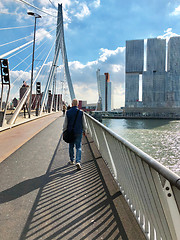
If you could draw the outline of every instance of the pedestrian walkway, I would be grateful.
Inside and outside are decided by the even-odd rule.
[[[33,155],[30,164],[28,159],[24,158],[20,167],[21,171],[28,169],[32,171],[34,163],[34,178],[27,179],[7,189],[5,189],[0,193],[1,209],[0,217],[1,219],[0,234],[2,240],[16,240],[61,239],[65,240],[68,239],[79,240],[86,239],[90,240],[94,239],[120,239],[145,240],[144,236],[133,215],[120,192],[107,167],[90,136],[83,137],[82,148],[82,170],[77,171],[75,166],[68,164],[68,145],[62,139],[62,137],[57,130],[57,126],[62,130],[63,118],[60,117],[37,135],[38,136],[37,143],[41,137],[44,141],[44,135],[49,133],[45,131],[54,131],[57,135],[52,138],[55,142],[58,135],[60,136],[55,148],[52,153],[52,158],[47,157],[49,166],[45,162],[44,165],[48,166],[45,174],[36,176],[35,172],[39,172],[36,161],[39,161],[39,165],[46,161],[45,155],[53,149],[42,149],[42,153],[46,151],[48,152],[38,156],[36,160]],[[0,178],[2,185],[6,185],[5,179],[11,164],[14,164],[10,157],[8,162],[4,161],[0,167],[6,167],[6,174],[0,169]],[[20,153],[15,155],[20,158],[25,150],[22,146]],[[11,175],[11,185],[15,176]],[[4,175],[4,181],[1,180],[1,175]],[[32,205],[29,211],[27,211],[32,201]],[[26,147],[32,142],[27,141]],[[19,175],[24,175],[20,171]],[[36,194],[34,198],[30,197]],[[12,230],[14,231],[12,239]],[[39,148],[38,153],[41,153]]]
[[[24,117],[19,117],[17,120],[16,126],[10,129],[8,125],[6,125],[1,128],[2,132],[0,132],[0,162],[1,162],[26,142],[39,132],[46,127],[52,122],[58,118],[61,114],[60,112],[56,112],[58,113],[51,114],[38,118],[32,118],[30,122],[29,120],[22,118]]]

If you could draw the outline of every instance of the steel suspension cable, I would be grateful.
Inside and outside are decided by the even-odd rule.
[[[32,7],[44,13],[53,17],[57,18],[57,16],[52,15],[45,11],[41,9],[40,9],[37,7],[24,0],[17,0],[15,1],[19,1]]]
[[[1,28],[0,29],[1,30],[5,30],[15,29],[19,28],[17,29],[22,28],[26,28],[34,26],[35,25],[30,25],[26,26],[23,26],[15,27]]]
[[[55,40],[50,51],[52,51],[52,49],[54,45],[56,40]],[[30,67],[32,63],[24,70],[25,71]],[[19,77],[15,79],[13,83],[15,83],[17,80],[18,78],[19,80]],[[47,40],[39,47],[37,48],[40,48],[44,43],[45,45],[45,43]],[[50,32],[54,30],[55,29],[51,30]],[[21,76],[24,75],[23,73]],[[37,50],[38,49],[34,50],[37,51]],[[12,68],[11,72],[13,70]],[[57,40],[57,35],[56,38]],[[14,55],[13,54],[13,56],[14,56]],[[39,55],[38,54],[38,56],[39,56]],[[48,54],[48,56],[49,56],[49,55]],[[12,57],[12,56],[11,55],[11,57]],[[24,73],[25,73],[25,72],[24,71]]]
[[[19,79],[23,77],[26,72],[26,70],[33,64],[31,63],[27,66],[29,67],[26,67],[25,71],[24,69],[22,75],[16,78],[12,83],[13,84]],[[43,52],[45,48],[41,51],[41,53],[36,57],[38,58],[42,52]],[[42,56],[44,57],[44,56],[46,53]],[[13,70],[12,68],[11,72]],[[35,60],[36,60],[36,59],[35,58]],[[38,66],[38,65],[37,64],[37,66]],[[12,88],[13,88],[13,87],[12,86]]]
[[[32,46],[30,45],[28,46],[14,54],[7,59],[9,59],[15,56],[21,52],[25,50],[30,47]]]
[[[33,54],[31,53],[19,63],[12,69],[10,70],[12,71],[23,62],[29,57]],[[42,43],[39,47],[35,49],[35,52],[41,47],[49,40],[47,39],[46,41]],[[9,58],[13,57],[15,55],[17,54],[15,54],[10,57]],[[25,47],[24,51],[26,49]],[[28,47],[29,47],[29,46],[28,45]],[[43,50],[44,50],[44,49],[43,48]],[[22,51],[23,51],[23,50],[22,49]],[[18,51],[18,53],[19,53],[19,52]]]
[[[24,39],[31,36],[31,35],[24,37],[10,42],[0,45],[0,47],[13,43]]]
[[[11,53],[15,52],[24,47],[32,43],[34,41],[32,40],[28,42],[10,51],[4,54],[0,55],[0,58],[4,58],[11,54]]]
[[[27,66],[25,70],[23,70],[23,73],[14,80],[11,84],[11,89],[15,88],[14,87],[14,83],[18,81],[17,80],[21,79],[24,75],[25,74],[27,69],[33,64],[31,62],[28,66],[28,68]],[[14,97],[18,95],[19,89],[15,92],[17,93],[14,93],[13,97],[14,95]],[[42,52],[37,56],[38,58]],[[45,53],[43,56],[44,58],[44,55],[46,55],[46,51]],[[39,65],[38,63],[37,66]]]
[[[49,0],[49,1],[56,10],[58,10],[58,8],[53,4],[51,0]]]
[[[14,52],[15,52],[20,49],[33,42],[33,40],[31,40],[31,41],[22,45],[21,46],[14,49],[0,56],[0,58],[3,58],[9,55]],[[21,51],[20,51],[13,55],[8,58],[10,58],[14,56],[23,51],[22,49]],[[50,31],[47,32],[49,33],[51,32],[56,29],[54,28]],[[41,40],[36,40],[36,42],[39,42]],[[26,49],[25,47],[24,51]],[[29,45],[28,47],[30,47]]]

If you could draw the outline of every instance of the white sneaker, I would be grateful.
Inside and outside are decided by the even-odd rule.
[[[75,162],[70,160],[69,163],[69,164],[74,165],[75,163]]]
[[[81,166],[80,163],[78,163],[76,164],[77,170],[81,170]]]

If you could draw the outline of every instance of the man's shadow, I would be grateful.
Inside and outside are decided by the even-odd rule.
[[[65,173],[65,174],[61,172],[64,168],[68,168],[70,166],[68,165],[65,166],[60,168],[58,168],[41,176],[26,180],[20,183],[19,183],[12,187],[1,192],[0,193],[0,204],[11,201],[29,193],[33,191],[42,187],[48,183],[52,181],[56,178],[62,177],[76,173],[76,170],[73,170],[73,169]]]

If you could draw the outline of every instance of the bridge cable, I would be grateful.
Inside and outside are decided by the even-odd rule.
[[[13,43],[24,39],[31,36],[31,35],[24,37],[10,42],[2,44],[1,46],[0,44],[0,47]]]
[[[28,45],[28,43],[25,43],[27,44],[22,45],[21,46],[10,51],[0,56],[0,58],[2,58],[9,55],[10,54],[26,46],[27,45]],[[22,49],[21,51],[20,51],[13,55],[8,58],[10,58],[14,56],[23,51]],[[56,29],[54,27],[52,30],[47,33],[49,33],[53,31],[54,30]],[[33,42],[33,40],[29,42],[29,44],[31,43]],[[36,42],[39,42],[41,40],[36,40]],[[25,50],[27,47],[24,49]],[[27,46],[29,47],[31,46]]]
[[[7,59],[9,59],[17,55],[25,50],[30,47],[32,46],[30,45],[28,46],[23,49],[12,55]]]
[[[23,73],[19,76],[11,83],[12,85],[11,90],[14,86],[14,83],[18,81],[17,80],[23,77],[26,72],[26,70],[33,64],[31,63],[25,68],[27,69],[23,70]],[[36,51],[44,45],[48,40],[48,39],[44,42],[37,48],[36,48],[35,52]],[[15,55],[16,55],[22,51],[29,47],[29,46],[27,47],[26,48],[11,56],[10,58],[14,56]],[[36,58],[35,60],[36,62],[36,59],[40,56],[43,51],[44,51],[45,47],[43,49]],[[32,53],[26,57],[22,62],[21,60],[21,64],[26,58],[27,60],[28,56],[32,55]],[[18,64],[12,69],[10,70],[12,71],[20,64]],[[49,32],[51,32],[55,29],[53,29]],[[39,64],[39,63],[35,66],[37,67]],[[43,56],[47,53],[45,52],[46,53],[42,56],[45,57]],[[19,91],[18,89],[17,93],[18,95],[18,91]],[[44,78],[43,79],[44,81]]]
[[[9,55],[14,52],[15,52],[20,49],[30,44],[32,44],[33,40],[32,40],[28,42],[10,51],[4,54],[0,55],[0,58],[3,58]]]
[[[39,75],[42,69],[45,64],[45,63],[47,60],[47,59],[49,56],[52,50],[55,43],[56,42],[54,42],[46,58],[44,62],[38,71],[37,76],[36,74],[35,81],[34,82],[36,82],[37,78]],[[29,65],[23,72],[23,74],[22,74],[14,80],[11,84],[12,84],[11,89],[14,87],[14,83],[19,79],[23,77],[23,76],[26,72],[26,71],[32,64],[33,63],[29,64]],[[17,92],[12,96],[17,96],[18,94],[19,89],[18,91],[17,89]],[[36,57],[38,58],[42,52],[41,50],[41,53]],[[45,51],[45,54],[43,56],[47,53]],[[33,86],[34,84],[33,82]]]
[[[34,26],[35,25],[29,25],[27,26],[23,26],[15,27],[1,28],[0,29],[1,30],[8,30],[20,28],[26,28]]]
[[[26,71],[32,64],[31,62],[26,69],[22,71],[24,72],[20,75],[22,76],[17,77],[12,83],[12,84],[16,82],[19,78],[23,78],[22,77],[26,72]],[[41,44],[35,51],[36,51],[44,45],[48,40],[47,40]],[[43,49],[35,59],[35,62],[39,56],[40,56],[43,51],[44,51],[45,47]],[[24,59],[23,60],[22,62],[21,60],[21,63],[26,59],[30,56],[32,55],[32,53],[30,54]],[[13,71],[19,64],[17,64],[14,68],[9,71]],[[43,56],[47,53],[45,52],[46,53],[42,56],[45,57]]]
[[[28,57],[32,56],[32,53],[31,53],[19,63],[12,69],[10,70],[12,71],[23,62],[24,62],[24,59],[25,61]],[[46,41],[42,43],[39,47],[35,49],[35,52],[41,47],[49,40],[47,39]],[[26,46],[26,48],[15,54],[8,58],[14,57],[12,56],[16,55],[27,48]],[[28,47],[29,47],[29,46],[28,45]]]
[[[20,102],[19,102],[17,107],[13,115],[9,121],[8,122],[9,124],[13,124],[15,121],[19,113],[22,108],[23,105],[27,99],[30,92],[30,88],[28,89],[27,90]],[[33,85],[34,85],[40,73],[48,58],[54,46],[56,41],[55,40],[47,56],[39,70],[34,80]],[[57,40],[57,38],[59,34],[57,34],[56,38]],[[44,103],[43,104],[44,106]]]
[[[51,0],[49,0],[49,1],[56,10],[58,10],[58,8],[53,4]]]
[[[28,65],[29,66],[25,68],[27,69],[23,70],[23,73],[15,79],[12,83],[13,84],[19,79],[23,77],[23,76],[26,72],[26,70],[33,64],[31,63]],[[35,60],[36,62],[36,59],[40,56],[43,51],[44,51],[45,47],[43,49],[36,58]],[[46,53],[42,56],[45,57],[43,56],[47,53],[45,52]],[[37,63],[36,68],[38,65]],[[31,53],[31,55],[32,55],[32,54]],[[12,71],[12,70],[11,69],[11,71]],[[12,86],[12,88],[13,88],[13,87]]]
[[[39,11],[43,12],[44,13],[53,17],[57,18],[57,16],[52,15],[45,11],[41,9],[40,9],[37,7],[31,4],[24,0],[17,0],[15,1],[19,1],[32,7],[38,10]]]

